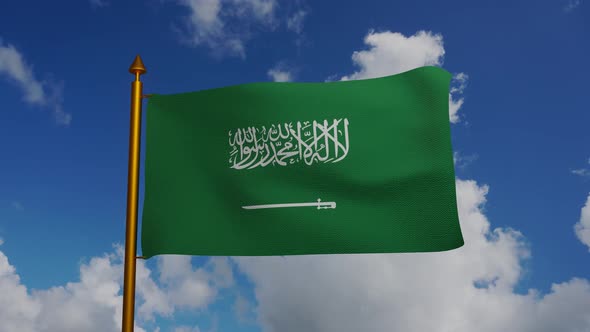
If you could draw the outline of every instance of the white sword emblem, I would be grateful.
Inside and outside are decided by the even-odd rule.
[[[336,209],[336,202],[321,202],[321,199],[318,198],[317,202],[301,203],[292,203],[276,204],[256,205],[246,206],[242,206],[243,209],[260,209],[277,208],[300,207],[317,207],[317,209]]]

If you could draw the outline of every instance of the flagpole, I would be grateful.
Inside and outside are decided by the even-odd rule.
[[[128,163],[127,207],[126,220],[126,236],[125,249],[124,272],[123,310],[122,325],[122,332],[133,332],[134,326],[135,285],[136,275],[137,220],[138,202],[138,189],[140,146],[142,95],[142,83],[139,76],[147,72],[139,55],[138,54],[129,69],[129,72],[135,75],[135,79],[132,83],[131,96],[131,110]]]

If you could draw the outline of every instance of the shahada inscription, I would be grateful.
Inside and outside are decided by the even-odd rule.
[[[229,143],[230,149],[229,162],[230,168],[241,170],[272,165],[285,166],[301,163],[312,165],[316,163],[333,163],[341,161],[347,156],[349,149],[348,119],[325,120],[321,122],[313,121],[293,122],[278,124],[273,124],[269,127],[265,126],[240,128],[229,131]]]

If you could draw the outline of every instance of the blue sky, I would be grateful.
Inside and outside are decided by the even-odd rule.
[[[130,82],[133,76],[126,72],[135,55],[140,53],[149,72],[142,77],[145,93],[177,93],[251,82],[281,80],[316,82],[384,76],[426,65],[440,65],[454,75],[450,104],[460,215],[466,246],[451,253],[264,258],[163,257],[140,263],[137,325],[146,331],[319,331],[338,330],[405,331],[442,330],[465,331],[590,331],[590,272],[590,139],[588,103],[590,8],[586,0],[506,1],[491,3],[422,1],[402,2],[383,1],[345,2],[292,0],[128,1],[93,0],[5,4],[0,12],[0,245],[0,331],[115,331],[120,314],[121,261],[118,246],[124,244]]]

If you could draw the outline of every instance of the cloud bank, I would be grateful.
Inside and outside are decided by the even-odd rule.
[[[122,304],[123,248],[117,245],[114,252],[96,257],[81,265],[79,281],[40,290],[31,290],[22,284],[14,266],[10,264],[5,254],[0,250],[0,330],[4,332],[119,332],[121,328]],[[227,258],[211,258],[204,266],[196,268],[191,265],[190,256],[162,256],[157,258],[157,270],[153,271],[147,268],[144,261],[139,260],[137,265],[136,288],[136,332],[146,332],[141,325],[148,322],[153,322],[157,316],[170,318],[179,309],[203,309],[213,302],[219,290],[223,288],[232,287],[234,283],[232,271]],[[179,326],[181,331],[186,327]]]

